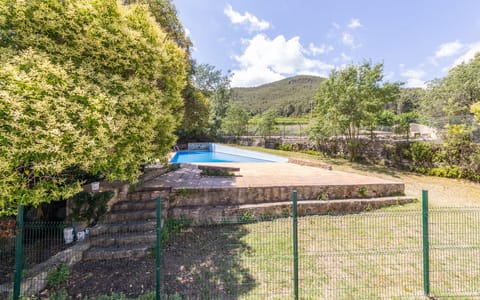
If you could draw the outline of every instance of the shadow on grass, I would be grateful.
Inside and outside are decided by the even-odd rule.
[[[174,235],[166,246],[163,252],[163,293],[171,295],[176,294],[188,299],[236,299],[240,296],[247,293],[257,285],[249,270],[242,266],[240,256],[251,251],[248,245],[240,240],[249,232],[241,225],[222,225],[217,226],[193,227]]]

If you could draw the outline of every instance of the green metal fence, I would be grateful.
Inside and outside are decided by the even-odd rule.
[[[253,213],[219,219],[215,225],[183,227],[171,220],[169,227],[174,229],[165,240],[165,230],[157,229],[157,240],[165,243],[148,257],[85,263],[81,268],[73,267],[74,280],[87,279],[92,283],[107,278],[102,272],[125,272],[121,277],[123,288],[117,291],[113,287],[97,294],[123,293],[130,297],[150,292],[151,298],[162,299],[425,299],[425,295],[437,298],[480,299],[480,208],[428,208],[427,195],[425,191],[423,210],[392,209],[354,214],[296,216],[294,208],[293,214],[282,217],[257,216]],[[66,248],[61,233],[62,224],[51,225],[49,234],[33,226],[25,225],[23,241],[25,269],[58,251]],[[14,265],[14,241],[2,240],[0,257],[4,266],[8,266],[10,272],[2,271],[3,281],[13,281]],[[144,289],[140,292],[129,292],[129,286],[140,285]],[[79,293],[67,283],[65,287],[72,297]],[[92,296],[93,289],[83,294]],[[113,240],[116,233],[110,233]]]

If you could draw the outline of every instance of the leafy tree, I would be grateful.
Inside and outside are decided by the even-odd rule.
[[[193,141],[206,139],[208,135],[207,131],[210,111],[210,101],[201,91],[196,88],[189,82],[182,93],[184,100],[184,115],[182,125],[178,128],[177,133],[180,141]]]
[[[262,114],[260,119],[259,120],[257,132],[265,138],[270,137],[274,131],[278,130],[277,125],[276,119],[277,115],[275,111],[271,110],[268,110]]]
[[[147,5],[150,12],[154,17],[157,22],[167,34],[170,39],[176,42],[179,46],[188,51],[192,45],[190,38],[186,35],[185,30],[183,26],[179,20],[177,15],[177,11],[174,5],[171,0],[123,0],[123,4],[128,4],[137,3]]]
[[[210,109],[209,130],[212,137],[217,137],[222,126],[222,121],[226,114],[231,96],[230,81],[230,74],[223,75],[221,71],[214,68],[214,66],[207,64],[199,64],[193,63],[193,85],[204,93],[210,100],[211,104]]]
[[[184,86],[186,73],[185,52],[172,41],[142,6],[132,5],[123,6],[115,0],[27,1],[14,1],[0,0],[0,131],[0,215],[13,214],[19,204],[36,206],[42,203],[69,197],[78,191],[82,182],[76,175],[78,170],[101,175],[108,179],[133,180],[138,176],[142,165],[167,154],[175,140],[174,130],[181,118],[182,99],[181,92]]]
[[[249,119],[248,113],[240,106],[234,103],[229,106],[226,112],[226,115],[222,123],[222,132],[226,134],[231,134],[235,136],[235,137],[239,137],[247,131],[247,127]]]
[[[430,122],[440,128],[447,124],[459,124],[468,122],[471,116],[470,111],[470,106],[480,100],[480,52],[469,62],[461,64],[451,69],[446,77],[433,81],[429,87],[424,100],[421,104],[422,114],[426,116]]]
[[[444,141],[442,146],[441,155],[440,159],[448,165],[450,166],[459,165],[465,165],[469,160],[470,155],[474,152],[474,149],[471,138],[471,131],[464,123],[459,125],[447,125],[446,127],[447,131],[444,135]]]
[[[396,96],[398,92],[398,84],[382,83],[383,75],[383,64],[378,64],[364,63],[357,66],[351,65],[339,70],[333,70],[328,79],[322,82],[317,95],[317,104],[315,110],[315,115],[310,134],[314,140],[336,135],[344,135],[347,141],[350,159],[354,160],[359,157],[360,143],[360,128],[371,128],[376,121],[384,108],[386,103],[393,100]]]
[[[410,124],[416,121],[418,115],[414,112],[406,112],[395,116],[394,120],[396,133],[400,134],[404,134],[408,141],[410,134]]]

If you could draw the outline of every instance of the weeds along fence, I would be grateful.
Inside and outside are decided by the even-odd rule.
[[[428,208],[427,192],[423,193],[423,209],[407,210],[400,208],[354,214],[296,216],[296,196],[292,196],[292,214],[286,214],[282,217],[260,216],[250,213],[222,218],[201,226],[187,226],[185,221],[168,220],[162,231],[158,226],[150,255],[145,258],[103,262],[111,272],[122,272],[142,266],[146,269],[122,276],[122,286],[128,287],[141,280],[151,298],[164,299],[423,299],[427,296],[438,298],[478,299],[480,295],[480,208]],[[42,249],[53,248],[52,251],[63,248],[60,226],[56,224],[47,242],[35,241]],[[2,270],[5,263],[9,264],[10,273],[2,275],[2,280],[13,281],[14,252],[2,249]],[[106,290],[105,294],[122,292],[130,296],[140,295],[124,290]],[[80,268],[87,273],[98,272],[100,263],[95,262],[96,271]],[[30,255],[25,245],[24,256],[41,257],[41,254]],[[137,278],[139,273],[150,274],[148,278]],[[28,241],[25,233],[24,244],[33,243]],[[117,238],[116,233],[110,233],[112,239]],[[99,280],[101,273],[91,280]],[[67,292],[72,292],[67,284]]]
[[[36,285],[46,282],[46,277],[41,275],[42,267],[46,261],[63,251],[69,246],[64,243],[63,229],[68,225],[62,222],[22,222],[14,231],[14,235],[10,234],[3,235],[0,239],[0,299],[7,299],[13,296],[13,288],[15,280],[19,286],[21,279],[20,275],[23,275],[23,286],[24,294],[29,294],[29,291],[34,290]],[[20,296],[19,290],[16,295],[16,297]],[[39,275],[33,273],[40,273],[40,277]]]

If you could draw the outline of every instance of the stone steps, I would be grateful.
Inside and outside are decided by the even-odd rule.
[[[117,223],[104,224],[100,224],[91,229],[90,234],[90,238],[102,235],[110,234],[115,235],[127,233],[138,232],[143,232],[153,230],[155,230],[156,226],[156,220],[142,220],[138,221],[133,221]]]
[[[145,221],[156,220],[156,209],[144,209],[142,210],[136,210],[132,211],[128,210],[114,211],[106,215],[103,219],[103,223],[114,223],[130,221]]]
[[[83,260],[106,260],[110,259],[131,258],[139,258],[147,256],[151,253],[153,244],[139,244],[135,245],[130,245],[127,247],[93,247],[86,251],[83,255]]]
[[[274,217],[291,216],[292,212],[292,201],[281,201],[283,202],[253,204],[218,206],[188,206],[171,208],[169,211],[169,217],[174,218],[186,217],[192,220],[193,225],[214,224],[229,222],[242,222],[244,217],[253,218],[265,218]],[[352,199],[320,200],[299,200],[297,205],[298,215],[301,216],[317,214],[340,213],[352,213],[371,210],[393,205],[398,205],[415,202],[416,198],[405,196],[394,196],[392,197],[387,197]]]
[[[92,247],[103,248],[115,247],[119,248],[132,245],[147,244],[154,245],[156,240],[156,229],[144,232],[132,232],[119,234],[115,234],[107,233],[103,235],[99,235],[89,241]]]
[[[400,183],[381,183],[377,184],[348,185],[302,186],[292,186],[288,187],[280,186],[274,186],[247,188],[241,187],[223,188],[173,189],[170,204],[171,207],[197,206],[210,205],[210,206],[227,205],[257,204],[262,203],[290,201],[293,190],[297,190],[298,200],[319,199],[348,199],[363,198],[386,197],[393,195],[403,195],[404,191],[404,184]]]
[[[111,213],[115,213],[124,211],[145,210],[155,210],[157,206],[157,203],[155,199],[151,200],[147,200],[135,201],[136,200],[125,201],[119,202],[114,205],[111,210]]]

